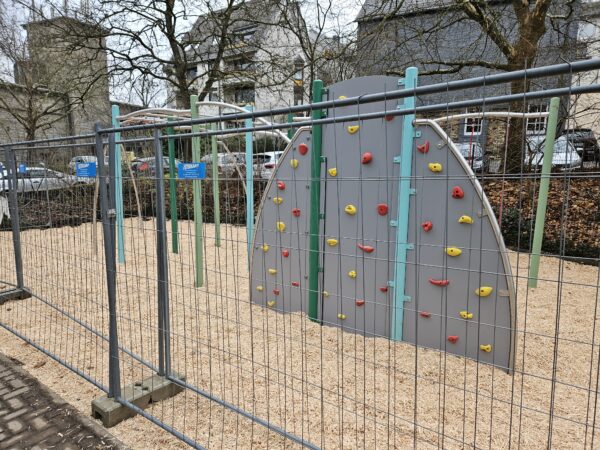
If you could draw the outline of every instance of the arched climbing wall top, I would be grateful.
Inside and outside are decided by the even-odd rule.
[[[491,209],[476,178],[444,132],[433,122],[387,115],[382,118],[323,125],[322,138],[319,268],[318,317],[322,324],[377,337],[389,337],[483,361],[508,369],[512,367],[514,310],[513,305],[514,290],[505,248]],[[308,311],[310,192],[310,156],[313,146],[311,129],[302,129],[297,133],[278,165],[265,193],[258,216],[252,251],[251,284],[253,301],[282,312]],[[329,99],[397,90],[403,81],[393,77],[366,77],[341,82],[328,88]],[[328,110],[328,117],[396,110],[403,107],[411,108],[413,98],[353,105]]]

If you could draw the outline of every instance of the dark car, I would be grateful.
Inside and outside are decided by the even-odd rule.
[[[596,162],[600,162],[600,148],[594,133],[591,129],[585,128],[578,128],[574,129],[565,130],[562,134],[572,143],[583,162],[587,162],[591,161]]]

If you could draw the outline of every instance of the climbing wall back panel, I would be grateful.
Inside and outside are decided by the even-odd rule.
[[[394,279],[397,247],[399,179],[403,162],[397,158],[401,153],[403,116],[323,125],[321,181],[320,261],[318,317],[325,326],[337,326],[347,331],[373,336],[391,337],[395,288],[398,290],[403,315],[401,337],[404,341],[508,368],[512,367],[514,337],[514,290],[505,248],[492,212],[476,178],[440,127],[430,121],[417,121],[414,139],[407,139],[412,147],[410,186],[414,191],[409,200],[406,274],[403,284]],[[310,129],[302,129],[296,135],[279,162],[259,210],[252,249],[251,285],[252,301],[282,312],[307,312],[310,203],[310,162],[312,146]],[[368,77],[344,81],[328,88],[328,98],[333,99],[398,89],[398,79],[389,77]],[[369,104],[353,105],[329,110],[328,117],[396,110],[403,105],[403,99]],[[460,187],[460,196],[453,195],[453,187]],[[477,295],[478,288],[487,296]],[[404,292],[396,287],[404,284]]]

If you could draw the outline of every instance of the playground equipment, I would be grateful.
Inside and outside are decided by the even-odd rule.
[[[299,128],[281,159],[262,199],[254,234],[251,264],[251,294],[254,302],[279,312],[304,312],[314,321],[353,332],[405,341],[463,356],[511,370],[514,356],[515,292],[506,250],[496,219],[477,179],[450,139],[435,121],[416,119],[413,113],[402,116]],[[386,91],[399,84],[398,79],[389,77],[366,77],[340,82],[329,87],[322,98],[317,85],[315,102]],[[414,96],[403,101],[383,101],[360,106],[360,113],[414,109]],[[410,69],[402,82],[408,90],[416,86],[416,69]],[[336,108],[335,114],[341,117],[359,113],[358,105]],[[322,111],[313,111],[313,119],[322,118]]]

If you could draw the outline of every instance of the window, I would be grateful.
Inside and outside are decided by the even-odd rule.
[[[233,31],[234,38],[234,42],[243,42],[247,43],[252,40],[256,32],[256,27],[254,26],[239,28]]]
[[[188,68],[186,73],[187,75],[187,79],[191,81],[192,80],[193,80],[197,77],[198,73],[197,68],[195,67],[190,67],[192,68]]]
[[[480,117],[471,117],[465,119],[464,126],[464,136],[478,136],[482,134],[483,124],[483,119]]]
[[[245,103],[243,104],[254,103],[255,101],[255,91],[253,86],[244,86],[246,87],[241,87],[234,92],[234,102],[238,104]]]
[[[543,116],[537,117],[528,118],[526,122],[526,128],[528,134],[544,134],[546,129],[547,120],[547,116]],[[529,113],[539,113],[548,111],[548,104],[540,104],[538,105],[529,105],[528,110]]]
[[[219,101],[219,97],[218,92],[216,88],[212,88],[209,93],[208,95],[209,99],[209,101]]]

